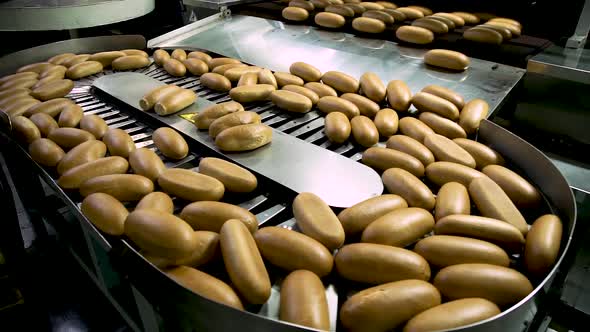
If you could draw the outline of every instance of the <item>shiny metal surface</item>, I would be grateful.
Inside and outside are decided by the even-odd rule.
[[[27,64],[44,61],[54,55],[69,52],[82,54],[83,53],[92,53],[111,50],[127,49],[130,48],[144,49],[146,45],[146,41],[144,37],[140,35],[121,35],[119,36],[104,36],[66,40],[27,49],[4,56],[0,58],[0,75],[6,75],[14,73],[20,67]]]
[[[312,192],[319,196],[330,206],[346,208],[364,200],[382,194],[383,185],[380,177],[373,169],[333,152],[273,129],[273,139],[270,144],[250,152],[238,153],[224,153],[218,150],[206,131],[200,131],[190,122],[182,118],[181,114],[194,114],[214,103],[200,97],[195,104],[176,114],[164,117],[149,113],[154,117],[241,165],[277,182],[297,193]],[[93,86],[115,97],[140,111],[138,101],[148,92],[164,83],[138,73],[117,73],[101,77],[94,81]]]
[[[564,229],[559,258],[556,264],[548,274],[535,288],[528,296],[507,310],[503,311],[500,315],[479,323],[473,324],[457,330],[472,331],[525,331],[532,321],[546,295],[571,243],[576,224],[577,210],[575,199],[572,191],[567,181],[554,164],[540,151],[517,136],[488,120],[484,120],[481,124],[478,135],[478,141],[491,147],[503,155],[506,159],[523,172],[538,188],[542,193],[552,209],[552,213],[559,215],[563,223]]]
[[[48,1],[40,0],[12,0],[0,3],[0,30],[9,31],[32,31],[55,30],[67,30],[91,27],[119,22],[142,16],[152,11],[155,6],[155,0],[52,0]]]
[[[553,47],[529,61],[528,71],[523,80],[521,92],[516,99],[515,108],[508,107],[495,117],[494,121],[540,149],[551,159],[574,189],[590,193],[590,155],[584,152],[590,148],[590,132],[587,127],[590,122],[590,107],[587,94],[590,82],[590,50],[577,50]]]
[[[590,50],[582,48],[578,49],[565,48],[553,45],[541,53],[533,57],[528,61],[527,68],[527,72],[536,73],[551,76],[557,78],[586,84],[590,84]],[[589,4],[586,5],[590,8]]]
[[[302,25],[288,25],[277,21],[253,17],[235,15],[227,19],[215,21],[203,26],[196,26],[192,30],[165,40],[159,38],[148,42],[149,47],[204,49],[227,56],[237,58],[249,63],[269,68],[275,71],[287,71],[292,63],[298,61],[308,62],[323,71],[339,70],[358,78],[365,72],[370,71],[377,73],[385,82],[395,79],[404,80],[415,93],[428,84],[437,84],[454,90],[463,95],[465,99],[480,98],[485,99],[494,111],[520,80],[526,71],[521,69],[472,58],[470,67],[467,71],[459,73],[445,71],[425,66],[422,59],[426,50],[401,46],[389,41],[362,38],[339,32],[332,32]]]
[[[170,330],[177,331],[275,331],[293,332],[306,330],[310,332],[314,330],[272,319],[265,318],[254,313],[235,309],[210,300],[195,294],[175,282],[164,273],[146,260],[132,247],[126,241],[122,241],[121,245],[115,246],[111,252],[112,260],[119,266],[121,271],[128,274],[128,278],[149,301],[158,304],[158,313],[165,317]],[[276,311],[278,304],[275,300],[273,308],[268,310]],[[273,286],[272,294],[276,294],[277,289]]]
[[[590,244],[587,240],[590,236],[590,224],[586,221],[590,220],[590,194],[586,192],[581,192],[574,189],[574,193],[578,205],[577,216],[577,225],[576,232],[568,258],[571,258],[570,268],[564,278],[563,285],[558,297],[562,303],[578,312],[584,313],[587,318],[590,314],[590,285],[587,281],[590,277],[590,271],[587,270],[590,265]],[[581,331],[588,329],[585,325],[580,328],[568,327],[572,330]],[[583,325],[584,320],[574,323],[582,323]],[[575,249],[575,253],[571,251]],[[568,321],[563,321],[570,324]]]

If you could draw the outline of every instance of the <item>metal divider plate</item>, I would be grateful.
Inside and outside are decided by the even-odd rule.
[[[296,192],[314,192],[331,206],[345,208],[364,200],[382,194],[383,185],[379,175],[371,168],[330,151],[274,129],[272,143],[253,151],[240,153],[224,153],[218,150],[206,131],[198,131],[194,125],[179,115],[190,113],[196,113],[214,103],[200,97],[195,104],[174,115],[162,117],[154,113],[147,113],[161,121],[239,164],[256,172]],[[102,76],[94,81],[93,86],[118,99],[141,112],[138,102],[145,94],[164,83],[139,73],[118,73]]]

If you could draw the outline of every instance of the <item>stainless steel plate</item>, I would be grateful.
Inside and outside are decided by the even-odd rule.
[[[206,131],[200,131],[190,122],[181,117],[182,114],[194,114],[213,104],[215,104],[200,97],[195,104],[174,115],[162,117],[154,113],[147,113],[170,126],[241,165],[258,173],[298,193],[305,192],[315,193],[331,206],[345,208],[371,197],[379,195],[383,192],[383,185],[380,177],[373,169],[333,152],[273,129],[273,139],[271,144],[250,152],[238,153],[224,153],[218,149]],[[138,73],[118,73],[97,78],[92,85],[142,112],[137,102],[148,92],[164,83]]]
[[[287,71],[293,62],[302,61],[312,64],[322,71],[339,70],[358,78],[367,71],[375,72],[386,82],[396,79],[405,81],[413,92],[417,92],[427,85],[436,84],[449,88],[461,94],[465,99],[482,98],[490,104],[490,113],[497,108],[519,81],[525,73],[523,69],[472,58],[470,68],[463,72],[451,72],[425,66],[422,59],[424,54],[428,49],[405,47],[389,41],[363,38],[340,32],[334,32],[303,25],[287,24],[278,21],[246,16],[235,15],[227,19],[217,17],[194,23],[149,41],[148,48],[159,48],[205,49],[228,57],[234,57],[248,63],[268,68],[274,71]]]

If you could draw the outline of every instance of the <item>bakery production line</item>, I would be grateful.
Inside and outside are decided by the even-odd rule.
[[[262,123],[272,128],[272,143],[255,150],[235,153],[221,151],[205,130],[197,130],[193,117],[212,105],[232,101],[229,93],[210,89],[194,74],[175,78],[150,57],[157,49],[205,52],[214,58],[227,57],[277,72],[289,72],[291,64],[302,61],[322,71],[340,71],[358,79],[366,72],[374,72],[385,82],[402,79],[414,94],[430,84],[453,90],[467,101],[480,98],[490,104],[487,118],[482,120],[477,134],[469,137],[492,148],[542,193],[542,205],[537,212],[527,211],[525,216],[530,224],[540,212],[554,214],[561,219],[563,230],[558,255],[550,270],[541,277],[531,278],[533,291],[492,318],[452,329],[458,331],[550,331],[551,322],[590,314],[590,301],[579,296],[585,292],[583,268],[588,260],[583,243],[587,228],[590,174],[582,162],[572,161],[571,156],[581,152],[588,142],[571,143],[564,156],[551,136],[534,130],[543,119],[519,121],[523,115],[535,109],[528,100],[522,101],[523,90],[529,96],[550,77],[551,84],[573,86],[571,93],[585,89],[589,81],[587,67],[588,56],[584,49],[561,51],[547,39],[524,34],[499,46],[477,46],[461,37],[465,27],[436,39],[433,45],[413,45],[396,39],[394,31],[402,22],[375,36],[354,32],[348,20],[344,29],[324,29],[313,22],[293,23],[281,17],[284,2],[184,0],[185,5],[207,16],[148,41],[141,35],[102,36],[67,40],[9,54],[0,59],[0,75],[5,76],[28,64],[45,61],[55,55],[68,52],[79,54],[128,49],[144,50],[150,55],[148,67],[130,70],[104,69],[98,73],[75,80],[73,89],[66,96],[81,107],[85,115],[98,115],[111,127],[127,132],[137,148],[146,148],[156,152],[167,168],[199,170],[199,161],[207,156],[227,160],[252,172],[258,179],[258,187],[249,194],[228,194],[221,200],[246,209],[256,216],[259,229],[273,225],[300,232],[292,210],[293,200],[300,193],[313,192],[337,212],[387,192],[379,172],[363,164],[364,147],[351,140],[336,145],[325,136],[325,115],[317,107],[306,113],[285,112],[268,100],[243,105],[244,109],[259,114]],[[56,232],[85,271],[134,331],[198,331],[203,330],[310,331],[314,329],[280,320],[281,283],[288,273],[267,264],[272,286],[268,300],[264,304],[246,305],[242,311],[206,298],[184,287],[142,255],[140,248],[127,237],[113,236],[102,231],[81,212],[83,198],[78,192],[59,187],[59,173],[34,161],[23,143],[16,139],[12,118],[1,111],[0,139],[11,176],[17,188],[26,208],[37,211]],[[165,116],[143,111],[136,102],[152,90],[169,83],[193,91],[199,96],[195,103],[177,113]],[[347,298],[363,288],[357,283],[337,279],[333,274],[322,279],[328,306],[330,331],[346,331],[337,314]],[[158,127],[171,127],[187,141],[190,152],[179,161],[166,157],[156,148],[152,134]],[[461,72],[425,65],[423,57],[432,48],[444,48],[462,52],[471,58],[469,68]],[[207,272],[225,279],[223,263],[209,266]],[[186,201],[174,197],[175,213],[179,213]],[[409,114],[400,114],[400,118],[416,116],[416,109],[412,107]],[[584,28],[580,22],[573,36],[583,34]],[[386,147],[386,139],[381,138],[375,147]],[[512,262],[521,262],[522,256],[510,255]],[[572,37],[569,45],[578,46],[580,39]],[[551,133],[560,137],[570,127]],[[581,118],[572,115],[574,123]],[[549,136],[549,142],[538,136]]]

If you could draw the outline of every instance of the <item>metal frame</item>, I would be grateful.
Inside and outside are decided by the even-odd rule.
[[[586,84],[590,84],[590,50],[579,48],[574,49],[570,48],[565,48],[554,45],[548,48],[543,52],[529,59],[527,66],[527,72],[550,76],[558,79]]]

